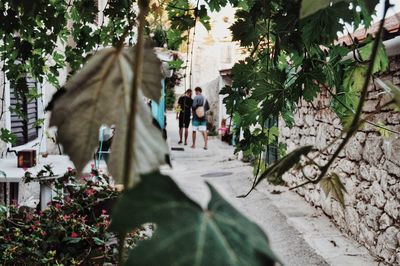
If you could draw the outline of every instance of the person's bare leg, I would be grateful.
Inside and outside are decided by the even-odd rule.
[[[185,138],[184,145],[187,145],[188,133],[188,128],[185,128]]]
[[[191,148],[195,148],[196,135],[196,131],[193,131],[192,136],[192,143],[193,143],[191,147]]]
[[[178,144],[182,143],[183,128],[179,128],[179,135],[180,139],[178,143]]]
[[[208,149],[208,136],[207,131],[206,129],[203,133],[204,142],[205,144],[204,145],[204,149]]]

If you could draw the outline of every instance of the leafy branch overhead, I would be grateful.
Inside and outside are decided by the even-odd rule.
[[[14,90],[15,98],[20,99],[27,99],[31,101],[40,99],[41,95],[28,90],[27,77],[32,78],[40,86],[47,82],[58,89],[63,78],[67,78],[81,68],[91,55],[100,48],[118,44],[123,36],[125,27],[135,19],[136,11],[132,8],[133,0],[119,1],[97,1],[103,4],[95,5],[93,0],[76,0],[72,1],[58,0],[24,1],[5,0],[0,2],[0,34],[2,38],[0,45],[0,55],[2,64],[1,70],[6,76],[8,82]],[[28,116],[22,105],[17,105],[9,111],[24,119]],[[0,120],[4,113],[5,103],[3,98],[1,104]],[[126,42],[133,43],[132,32]],[[3,137],[2,141],[11,142]],[[64,70],[68,71],[65,76]]]
[[[385,1],[384,15],[374,39],[368,38],[362,42],[355,41],[352,45],[344,46],[338,42],[338,32],[346,31],[346,24],[351,24],[355,31],[359,26],[370,27],[378,0],[328,0],[276,1],[248,0],[247,5],[237,10],[235,23],[231,27],[233,40],[238,41],[247,52],[247,58],[236,63],[232,69],[232,86],[224,88],[220,93],[226,96],[223,101],[234,122],[236,134],[242,136],[236,147],[236,152],[241,151],[256,162],[254,182],[249,194],[261,180],[265,179],[274,184],[283,184],[282,175],[297,164],[302,171],[304,182],[290,188],[294,189],[306,184],[322,182],[321,188],[344,205],[344,187],[337,175],[329,172],[330,167],[349,140],[363,122],[369,123],[361,118],[363,104],[365,100],[370,78],[387,70],[389,63],[381,38],[383,23],[387,10],[391,6],[389,1]],[[301,155],[305,156],[313,149],[307,146],[301,147],[272,164],[266,159],[262,159],[272,146],[265,136],[261,133],[269,120],[281,117],[289,128],[293,125],[293,114],[301,101],[309,102],[311,106],[321,90],[327,90],[332,98],[330,106],[342,120],[344,129],[339,138],[335,140],[339,145],[333,149],[332,154],[324,165],[317,164],[314,160],[320,153],[313,154],[313,159],[306,157],[305,163],[300,164]],[[393,104],[397,99],[396,89],[389,85],[383,84],[396,98],[385,105]],[[382,135],[387,137],[388,131],[384,125],[370,123],[379,128]],[[313,167],[315,176],[307,177],[303,167]],[[353,60],[348,59],[353,53]]]
[[[178,187],[170,177],[155,172],[141,177],[142,181],[135,187],[126,192],[115,207],[112,220],[111,229],[121,233],[126,233],[145,223],[151,222],[156,224],[156,229],[152,239],[143,242],[130,253],[126,265],[160,265],[160,261],[164,265],[273,265],[277,259],[269,247],[268,239],[262,230],[255,224],[251,222],[226,202],[212,186],[208,185],[211,192],[211,199],[206,210],[202,209],[198,204],[187,197]]]
[[[120,182],[122,177],[126,148],[131,142],[126,143],[127,123],[127,116],[132,105],[136,105],[136,135],[134,143],[136,157],[131,159],[128,163],[134,164],[138,173],[146,173],[158,169],[159,165],[164,163],[168,150],[160,131],[153,125],[148,106],[144,102],[143,96],[156,101],[161,98],[161,63],[149,45],[145,53],[143,72],[143,82],[140,88],[138,99],[136,103],[129,102],[133,75],[132,67],[134,60],[134,49],[129,48],[125,49],[108,48],[100,51],[91,58],[81,71],[74,75],[67,83],[53,98],[49,106],[52,112],[50,126],[57,126],[59,139],[65,150],[80,172],[92,157],[98,144],[98,132],[101,125],[116,125],[116,130],[110,160],[110,173]],[[137,177],[135,173],[131,173],[130,180],[131,184],[137,182]]]

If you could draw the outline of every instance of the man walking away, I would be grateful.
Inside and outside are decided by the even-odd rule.
[[[202,94],[202,90],[199,86],[195,88],[195,93],[196,95],[193,101],[193,117],[192,126],[193,130],[192,137],[193,143],[191,147],[195,149],[196,135],[196,131],[198,131],[202,132],[204,140],[204,148],[206,151],[208,147],[207,144],[208,138],[207,134],[206,117],[206,113],[210,108],[208,102]]]
[[[187,89],[184,96],[183,94],[178,100],[178,104],[180,108],[180,111],[178,115],[178,112],[176,118],[179,119],[179,134],[180,140],[177,144],[182,144],[183,130],[184,127],[185,129],[185,140],[184,145],[187,145],[188,132],[188,128],[190,123],[191,112],[191,108],[193,103],[192,96],[192,89]]]

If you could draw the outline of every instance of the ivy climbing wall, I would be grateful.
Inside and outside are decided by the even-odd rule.
[[[389,108],[381,108],[391,97],[375,84],[371,83],[369,90],[368,97],[364,107],[364,114],[371,117],[370,121],[385,128],[381,128],[366,123],[363,127],[350,141],[330,170],[339,175],[345,185],[347,192],[345,196],[345,208],[343,209],[340,203],[330,198],[326,198],[324,192],[316,185],[311,184],[295,190],[301,195],[312,205],[323,210],[343,232],[351,236],[368,248],[373,255],[380,258],[390,265],[400,265],[400,135],[391,132],[387,129],[400,132],[400,114]],[[300,107],[295,114],[295,124],[291,129],[285,126],[284,122],[280,120],[280,141],[287,144],[288,152],[299,146],[306,145],[313,145],[324,154],[315,161],[320,164],[324,164],[337,147],[339,142],[326,148],[335,138],[340,137],[342,128],[341,121],[330,108],[331,98],[327,92],[323,92],[311,103],[301,102]],[[379,77],[383,80],[388,80],[400,86],[400,55],[390,57],[390,70]],[[290,187],[302,182],[301,174],[295,172],[285,173],[284,179]],[[306,175],[312,176],[314,170],[305,168]]]

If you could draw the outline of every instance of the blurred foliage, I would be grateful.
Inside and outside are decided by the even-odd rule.
[[[131,45],[135,42],[135,27],[137,11],[135,0],[108,0],[102,7],[92,0],[77,0],[71,1],[55,0],[22,1],[6,0],[0,2],[0,34],[3,38],[0,42],[0,59],[2,63],[1,71],[5,72],[7,80],[14,89],[16,99],[21,99],[25,97],[31,101],[40,98],[42,94],[32,94],[32,90],[28,90],[27,77],[32,78],[40,84],[49,83],[58,89],[64,82],[63,78],[67,72],[67,79],[74,73],[81,68],[88,59],[102,47],[115,46],[121,42]],[[194,26],[197,19],[208,29],[210,28],[209,19],[205,5],[193,6],[189,0],[152,1],[151,11],[146,28],[146,33],[158,47],[164,47],[171,50],[178,50],[183,42],[187,40],[188,30]],[[15,108],[10,109],[11,112],[24,119],[26,115],[21,105],[16,104]],[[13,138],[5,132],[1,132],[1,141],[11,142]],[[181,68],[182,64],[176,61],[172,68],[176,69]],[[175,83],[179,78],[178,74],[170,84]],[[1,112],[0,118],[5,113]],[[4,110],[5,101],[2,105]]]

